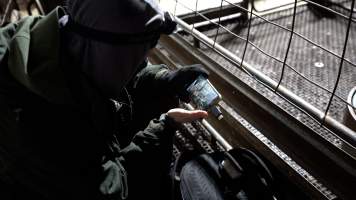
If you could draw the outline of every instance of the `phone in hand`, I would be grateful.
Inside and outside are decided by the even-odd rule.
[[[208,111],[216,105],[221,99],[221,95],[209,81],[208,79],[202,76],[200,76],[189,86],[188,86],[187,90],[190,95],[192,102],[196,107],[198,109]]]

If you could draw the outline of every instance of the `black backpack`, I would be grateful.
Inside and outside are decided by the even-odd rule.
[[[229,151],[209,153],[200,153],[193,151],[188,151],[181,154],[176,161],[173,170],[173,195],[172,199],[177,200],[245,200],[270,200],[277,199],[276,190],[274,186],[274,179],[270,170],[258,154],[248,149],[240,148],[236,148]]]

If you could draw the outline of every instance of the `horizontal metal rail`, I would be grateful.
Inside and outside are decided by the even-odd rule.
[[[319,121],[325,120],[325,126],[334,132],[338,135],[344,140],[349,143],[356,148],[356,133],[352,130],[331,117],[325,114],[321,111],[315,107],[281,85],[278,86],[278,83],[267,76],[261,72],[245,62],[242,62],[242,59],[238,57],[225,48],[206,36],[196,29],[195,29],[193,25],[190,25],[178,18],[175,18],[180,27],[187,32],[190,33],[199,40],[203,42],[207,45],[212,48],[219,53],[235,63],[238,67],[242,66],[244,70],[248,71],[252,75],[265,84],[269,87],[282,95],[291,102],[307,112],[315,119]],[[356,154],[352,155],[356,158]]]
[[[242,14],[240,13],[237,13],[233,14],[225,16],[219,18],[215,18],[213,19],[200,22],[194,23],[194,27],[197,28],[198,28],[209,25],[215,25],[216,23],[220,24],[219,23],[230,20],[235,19],[236,19],[242,16]]]
[[[294,2],[290,2],[283,4],[273,7],[261,10],[257,9],[255,3],[255,1],[252,1],[251,3],[252,9],[259,13],[264,13],[262,14],[269,13],[272,11],[275,11],[281,9],[281,8],[285,9],[291,6],[292,7],[294,6]],[[300,1],[301,0],[298,0],[298,4]]]

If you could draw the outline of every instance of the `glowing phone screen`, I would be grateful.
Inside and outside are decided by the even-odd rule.
[[[187,90],[190,94],[191,99],[198,109],[207,110],[219,99],[220,99],[220,95],[207,79],[201,76],[191,84],[187,89]]]

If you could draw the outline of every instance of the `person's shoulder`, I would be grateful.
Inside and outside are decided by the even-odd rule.
[[[41,16],[28,16],[18,21],[10,23],[0,28],[0,61],[2,57],[1,55],[4,54],[9,47],[11,42],[19,38],[25,38],[29,39],[30,37],[30,33],[33,26],[43,17]]]

